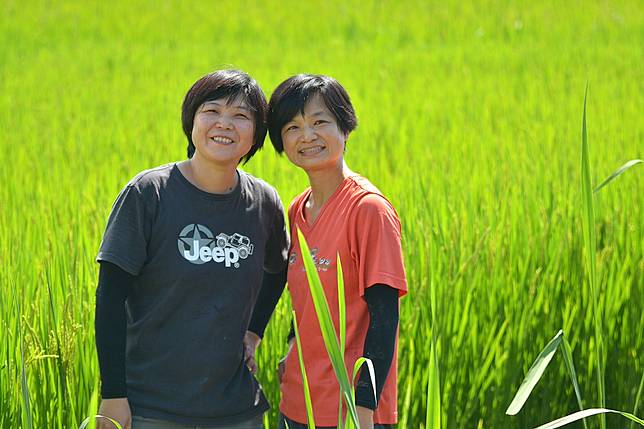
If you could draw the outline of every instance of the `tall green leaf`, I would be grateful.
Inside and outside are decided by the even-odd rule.
[[[344,285],[343,274],[339,252],[336,259],[337,267],[337,277],[338,299],[339,324],[340,340],[340,349],[344,357],[345,352],[346,338],[346,309]],[[338,427],[341,427],[343,411],[343,399],[341,393],[338,400]]]
[[[536,385],[542,376],[545,370],[552,359],[561,341],[564,332],[561,329],[550,342],[546,346],[537,357],[535,361],[529,370],[514,398],[506,411],[507,415],[516,415],[521,409],[527,400]]]
[[[88,417],[83,421],[79,427],[79,429],[85,429],[92,424],[94,424],[96,420],[100,419],[104,419],[109,421],[109,422],[113,424],[116,429],[123,429],[121,425],[115,420],[109,417],[97,414],[97,415],[92,416]]]
[[[536,429],[555,429],[577,421],[580,419],[594,415],[599,415],[605,417],[605,413],[614,413],[619,414],[629,419],[634,422],[638,423],[642,426],[644,426],[644,420],[643,420],[632,414],[620,411],[602,408],[595,409],[588,409],[583,411],[579,411],[569,415],[535,428]]]
[[[315,429],[314,415],[313,412],[312,403],[309,386],[302,353],[301,343],[297,321],[295,311],[292,311],[292,316],[293,324],[296,340],[298,355],[303,383],[304,394],[305,398],[305,403],[307,414],[307,421],[309,429]]]
[[[585,249],[593,307],[593,313],[595,340],[596,344],[595,353],[597,385],[600,408],[605,408],[605,383],[603,371],[603,343],[602,320],[599,308],[599,297],[596,270],[596,244],[593,195],[591,184],[591,173],[589,155],[589,148],[587,136],[587,105],[588,85],[586,85],[584,100],[582,123],[581,171],[582,179],[581,183],[583,204],[583,232]],[[605,415],[600,415],[600,425],[602,429],[606,428]]]
[[[641,378],[640,383],[637,394],[636,395],[633,413],[632,414],[636,415],[638,410],[639,405],[639,401],[644,387],[644,371]],[[634,427],[634,423],[632,421],[630,425],[631,429]]]
[[[19,336],[20,348],[21,370],[21,381],[23,405],[23,413],[27,429],[33,429],[33,421],[30,397],[26,371],[24,346],[24,342],[22,326],[22,316],[21,303],[15,293],[16,288],[12,288],[14,291],[14,300],[17,310],[17,319],[16,323]]]
[[[592,191],[595,193],[614,180],[620,175],[633,166],[644,162],[643,160],[637,159],[629,161],[616,170],[599,185]]]
[[[374,402],[376,402],[376,381],[375,370],[372,362],[369,358],[363,357],[359,357],[356,361],[354,365],[353,374],[353,380],[354,384],[355,384],[358,373],[363,364],[367,364],[367,369],[369,372],[371,383],[372,391],[374,398]]]
[[[441,429],[441,423],[440,388],[439,377],[439,373],[436,346],[433,334],[430,345],[430,356],[428,380],[427,401],[426,421],[425,422],[426,429]]]
[[[358,427],[358,419],[356,407],[352,395],[352,387],[344,361],[344,356],[340,349],[340,345],[336,334],[327,300],[315,265],[311,256],[309,248],[304,237],[299,229],[297,231],[299,243],[306,272],[312,299],[327,352],[341,389],[341,395],[344,399],[354,424]]]
[[[564,360],[570,376],[574,389],[576,397],[580,410],[584,411],[582,399],[581,392],[578,382],[570,345],[565,336],[566,335],[562,335],[562,351],[564,356]],[[587,429],[587,423],[584,417],[583,422],[584,428]]]
[[[440,384],[437,348],[437,333],[436,314],[437,310],[436,295],[436,284],[433,278],[430,284],[430,307],[432,324],[431,333],[429,361],[428,383],[427,392],[426,416],[425,423],[427,429],[441,429],[441,424]]]

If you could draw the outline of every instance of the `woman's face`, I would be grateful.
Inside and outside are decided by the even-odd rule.
[[[327,107],[320,95],[316,94],[305,104],[303,114],[299,113],[282,127],[281,134],[285,153],[291,162],[308,172],[328,169],[341,168],[347,135],[340,131],[335,116]]]
[[[198,108],[193,121],[192,140],[196,148],[195,155],[218,164],[232,164],[237,165],[240,159],[249,152],[253,144],[254,125],[254,116],[244,101],[237,100],[219,99],[212,101],[207,101]]]

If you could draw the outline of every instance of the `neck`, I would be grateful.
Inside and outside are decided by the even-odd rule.
[[[309,204],[318,208],[322,206],[332,195],[347,177],[354,174],[343,161],[338,167],[332,170],[311,171],[307,173],[311,188],[311,195],[309,198]]]
[[[209,193],[220,194],[225,194],[231,192],[237,184],[238,178],[236,171],[236,166],[223,166],[216,164],[210,163],[200,157],[196,152],[193,157],[179,164],[180,170],[188,180],[199,189]]]

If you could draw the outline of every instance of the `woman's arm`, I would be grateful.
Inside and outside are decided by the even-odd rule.
[[[125,364],[126,320],[125,301],[131,290],[135,277],[114,264],[107,262],[101,262],[99,272],[99,281],[96,293],[96,303],[95,324],[96,344],[102,383],[101,394],[103,398],[126,397]]]
[[[371,360],[374,366],[376,391],[374,396],[370,374],[366,367],[363,368],[356,386],[356,405],[373,410],[377,407],[377,402],[383,389],[394,356],[396,336],[399,318],[398,299],[399,294],[398,290],[384,284],[377,284],[365,289],[364,298],[367,303],[370,319],[364,346],[364,351],[363,355]]]
[[[257,370],[257,365],[255,359],[255,353],[257,348],[263,337],[265,329],[284,289],[287,277],[287,270],[285,269],[277,273],[271,273],[264,271],[261,288],[252,314],[249,326],[244,338],[244,343],[245,363],[253,375]]]
[[[287,274],[287,270],[285,269],[277,273],[271,273],[264,271],[261,288],[253,311],[249,325],[248,330],[256,334],[259,338],[263,338],[264,332],[267,325],[281,296],[286,283]]]
[[[108,262],[101,262],[99,272],[99,281],[96,293],[95,331],[96,343],[101,379],[101,392],[102,400],[99,410],[99,414],[115,419],[124,427],[129,428],[131,423],[131,413],[127,399],[125,364],[126,323],[125,303],[136,277],[128,273],[116,265]],[[98,427],[107,427],[105,422],[100,421]]]

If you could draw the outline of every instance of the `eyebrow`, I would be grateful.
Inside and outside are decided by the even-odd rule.
[[[222,104],[221,102],[214,100],[210,100],[212,101],[207,101],[203,103],[203,107],[210,104],[218,107],[222,107],[224,105],[239,109],[244,110],[251,113],[251,109],[244,104],[238,104],[226,103]]]

